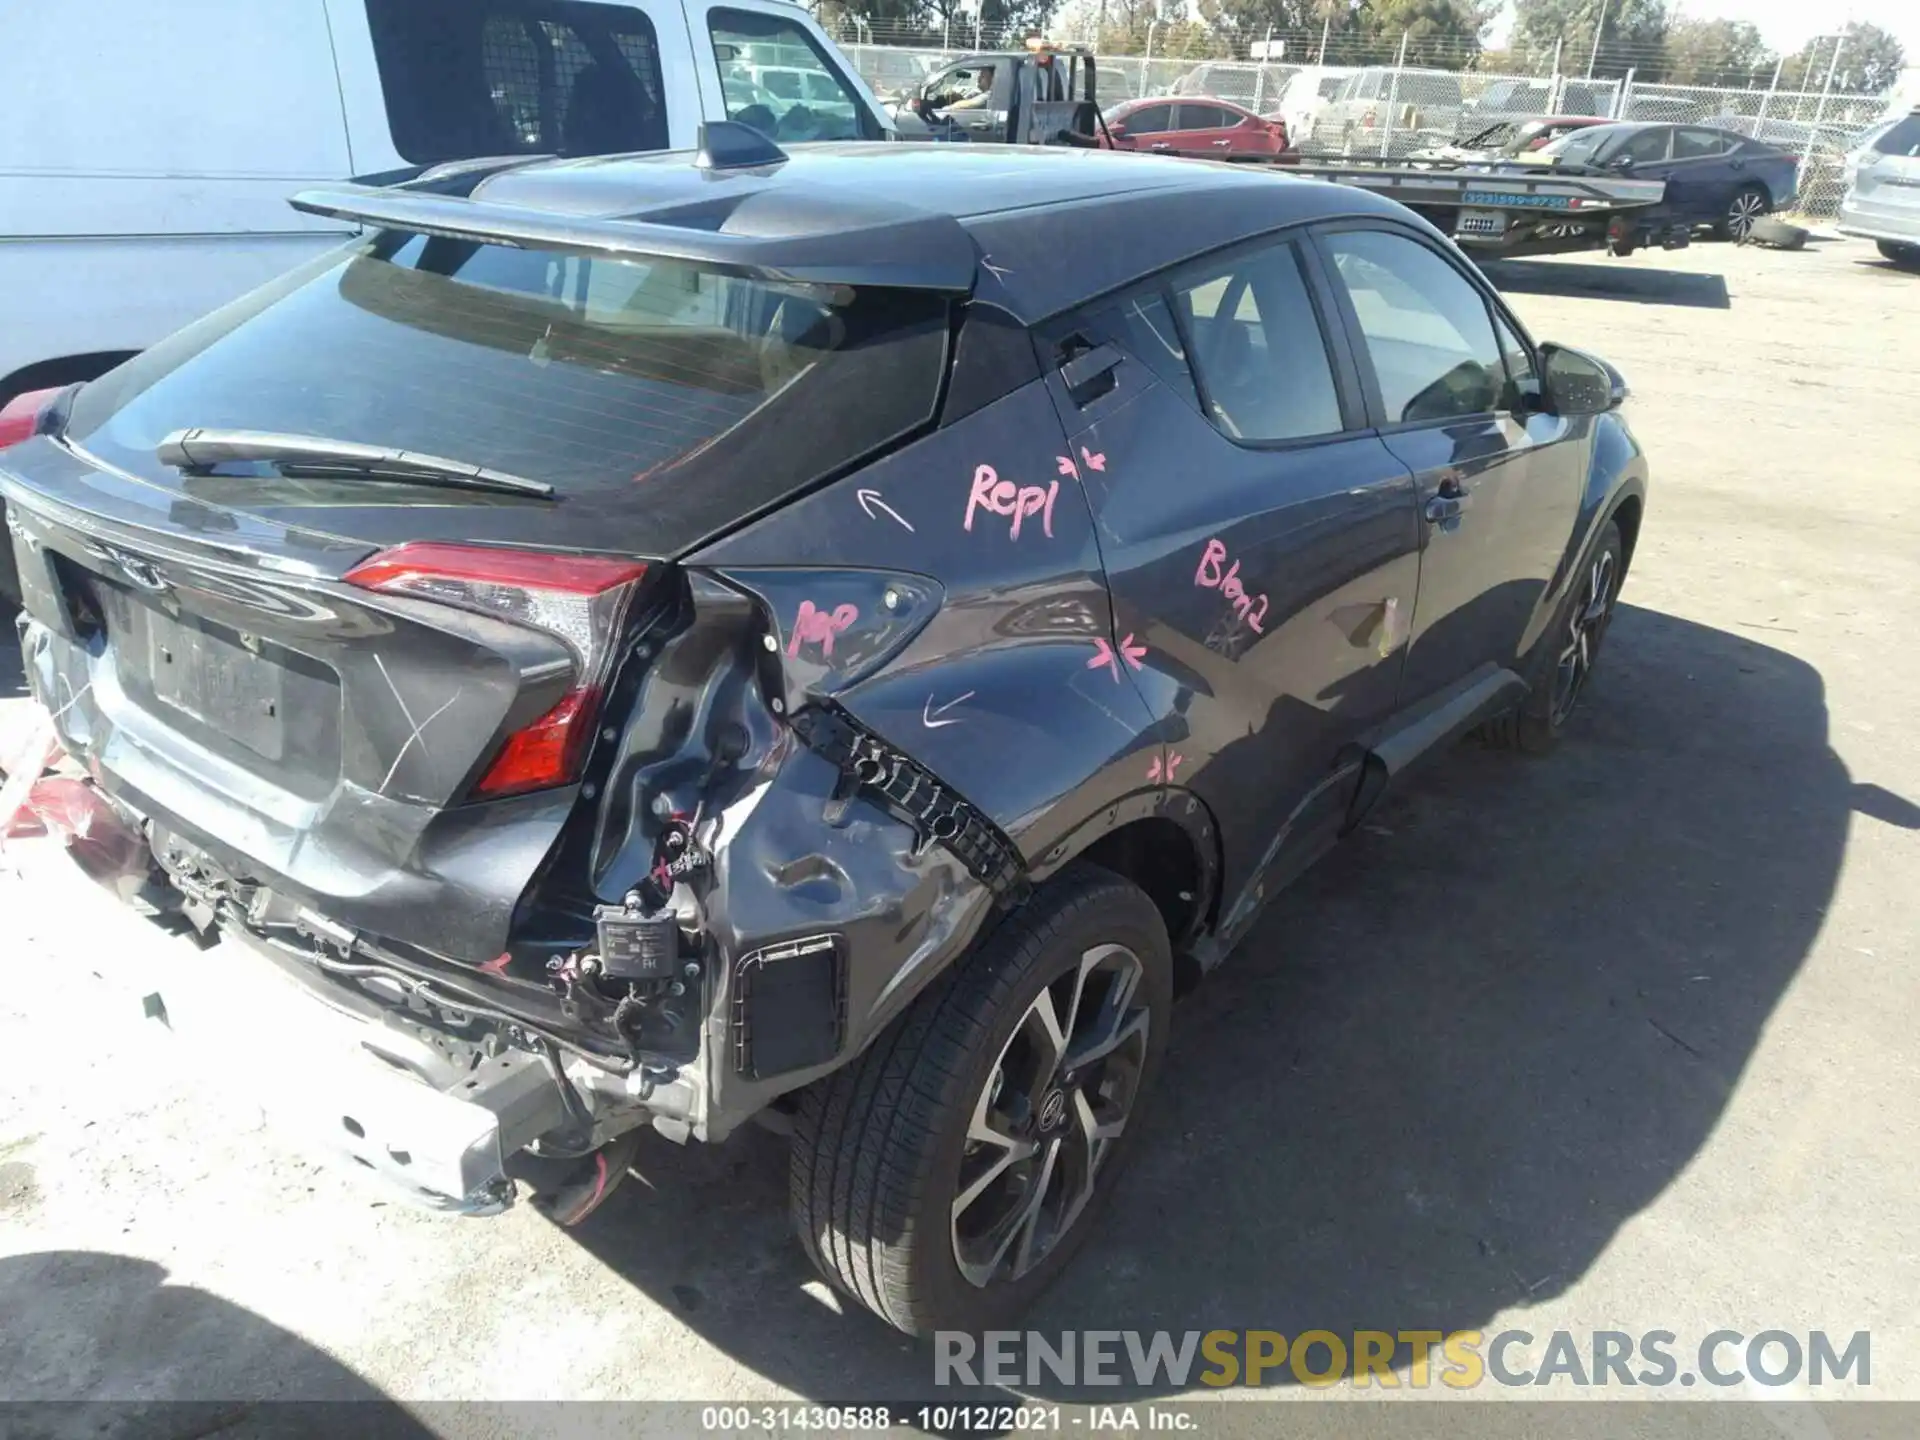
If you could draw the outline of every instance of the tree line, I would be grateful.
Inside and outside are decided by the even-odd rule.
[[[1029,32],[1096,42],[1101,52],[1196,59],[1245,59],[1259,42],[1283,42],[1286,63],[1391,64],[1404,52],[1407,65],[1544,73],[1558,60],[1560,73],[1617,78],[1631,72],[1641,81],[1765,89],[1777,79],[1781,89],[1820,90],[1831,80],[1835,93],[1881,93],[1893,87],[1907,59],[1897,38],[1869,22],[1849,22],[1784,56],[1769,49],[1755,25],[1737,20],[1685,18],[1671,0],[1516,0],[1514,23],[1502,49],[1484,41],[1499,10],[1499,0],[1193,0],[984,0],[820,0],[819,17],[849,39],[869,35],[884,42],[971,45],[977,26],[984,42],[1004,45]]]

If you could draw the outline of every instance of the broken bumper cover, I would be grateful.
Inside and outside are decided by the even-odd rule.
[[[288,1137],[370,1174],[408,1203],[444,1212],[487,1215],[508,1208],[516,1193],[505,1168],[510,1157],[533,1139],[566,1123],[568,1114],[558,1086],[539,1056],[513,1050],[464,1070],[418,1038],[326,1003],[307,985],[280,970],[285,962],[242,933],[229,932],[234,938],[205,952],[168,944],[161,960],[131,967],[123,979],[136,986],[148,1014],[166,1024],[225,1085],[240,1084]]]

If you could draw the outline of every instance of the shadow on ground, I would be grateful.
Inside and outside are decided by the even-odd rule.
[[[1567,1288],[1688,1163],[1718,1122],[1766,1020],[1807,954],[1835,885],[1854,807],[1904,825],[1917,813],[1909,800],[1852,780],[1830,747],[1821,677],[1797,658],[1735,635],[1623,605],[1595,685],[1556,756],[1528,761],[1463,744],[1273,906],[1250,941],[1180,1010],[1144,1142],[1090,1245],[1025,1323],[1032,1329],[1459,1329]],[[779,1139],[755,1130],[713,1150],[643,1149],[642,1172],[577,1234],[595,1254],[721,1349],[774,1382],[817,1399],[932,1394],[932,1357],[858,1310],[833,1314],[785,1228],[785,1152]]]
[[[382,1402],[383,1393],[322,1351],[239,1306],[190,1286],[169,1284],[166,1270],[149,1261],[93,1251],[51,1251],[0,1258],[0,1353],[6,1354],[7,1394],[0,1398],[0,1434],[25,1440],[68,1435],[136,1440],[227,1434],[271,1437],[327,1434],[330,1410],[310,1402]],[[359,1440],[424,1440],[433,1433],[391,1402],[355,1405],[348,1427]]]
[[[1490,282],[1503,293],[1556,295],[1697,308],[1729,309],[1730,299],[1724,275],[1653,269],[1641,259],[1622,257],[1602,263],[1578,263],[1487,260],[1479,266]]]

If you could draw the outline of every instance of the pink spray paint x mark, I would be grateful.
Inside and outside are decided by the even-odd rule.
[[[824,656],[832,656],[834,639],[858,619],[859,611],[853,604],[842,604],[830,612],[816,607],[813,602],[802,600],[795,618],[787,650],[788,656],[797,656],[803,644],[818,643]]]
[[[1117,683],[1120,677],[1120,659],[1124,658],[1129,667],[1137,670],[1142,668],[1141,660],[1147,653],[1146,646],[1134,644],[1134,636],[1130,631],[1122,641],[1117,654],[1109,641],[1103,637],[1095,637],[1092,642],[1096,649],[1096,655],[1085,664],[1088,669],[1108,667]]]
[[[1043,534],[1052,538],[1051,519],[1059,484],[1057,478],[1044,488],[1037,486],[1020,486],[1011,481],[1001,480],[992,466],[982,464],[975,471],[962,527],[971,533],[976,508],[1011,518],[1010,538],[1018,540],[1025,520],[1036,514],[1040,515]]]

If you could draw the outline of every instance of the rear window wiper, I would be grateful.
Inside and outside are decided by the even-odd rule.
[[[265,461],[289,476],[371,476],[410,480],[419,483],[553,498],[553,485],[481,466],[412,451],[297,434],[222,428],[187,428],[169,433],[155,449],[159,462],[191,474],[208,474],[225,462]]]

